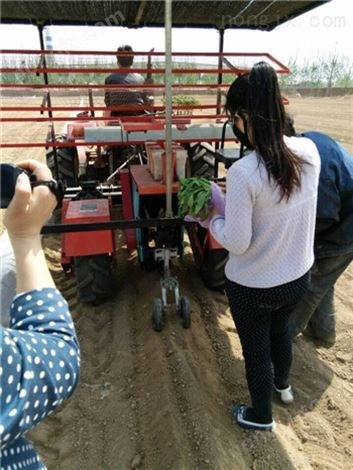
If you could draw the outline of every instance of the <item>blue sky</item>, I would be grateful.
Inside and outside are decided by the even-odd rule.
[[[329,55],[347,56],[353,63],[353,52],[351,35],[353,30],[353,17],[349,12],[349,0],[333,0],[315,9],[300,17],[281,26],[270,32],[242,30],[227,31],[225,35],[225,51],[240,52],[268,52],[286,65],[292,57],[299,63],[309,60],[317,60]],[[130,43],[136,51],[146,51],[154,47],[156,51],[164,51],[164,33],[163,28],[133,29],[118,27],[51,27],[50,32],[53,42],[54,49],[63,50],[100,50],[115,51],[118,45]],[[172,47],[174,51],[217,52],[218,48],[218,33],[214,30],[204,30],[174,29],[172,37]],[[0,25],[0,48],[11,49],[28,48],[35,49],[39,48],[38,32],[34,26],[18,26]]]

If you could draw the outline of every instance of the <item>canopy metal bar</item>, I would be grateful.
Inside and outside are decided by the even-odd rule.
[[[173,217],[172,206],[172,181],[173,177],[172,172],[172,84],[173,80],[172,69],[172,0],[165,0],[165,55],[166,53],[165,62],[165,87],[166,109],[165,134],[166,171],[166,217]]]

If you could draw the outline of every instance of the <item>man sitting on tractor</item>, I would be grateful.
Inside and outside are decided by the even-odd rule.
[[[128,116],[144,114],[144,107],[150,104],[150,100],[148,94],[144,91],[140,89],[135,89],[124,87],[120,89],[106,89],[104,101],[107,107],[117,107],[121,106],[125,108],[128,106],[134,107],[134,109],[129,110],[125,109],[119,110],[113,110],[108,113],[111,116]],[[132,87],[135,85],[141,85],[145,83],[144,77],[138,73],[127,72],[121,73],[120,72],[110,74],[105,80],[105,85],[131,85]],[[119,67],[126,69],[131,68],[134,60],[133,50],[130,45],[119,46],[117,50],[117,63]]]
[[[126,85],[119,88],[106,88],[104,100],[107,107],[113,107],[117,109],[110,109],[106,110],[104,116],[134,116],[146,114],[146,106],[153,104],[153,100],[146,91],[141,88],[134,88],[134,85],[141,85],[145,83],[151,83],[148,75],[146,80],[141,74],[130,72],[115,72],[106,77],[105,82],[106,85]],[[132,46],[128,45],[124,45],[117,48],[117,63],[120,68],[128,69],[132,67],[134,58]],[[113,146],[109,149],[113,159],[114,168],[119,167],[130,158],[130,149],[117,146]],[[114,125],[121,124],[111,120],[106,125]],[[132,154],[137,154],[134,150]],[[150,63],[150,55],[149,57],[149,65]],[[130,107],[133,109],[125,109]],[[122,109],[118,109],[120,106]]]

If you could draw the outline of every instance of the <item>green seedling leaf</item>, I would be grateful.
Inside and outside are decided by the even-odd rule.
[[[207,218],[209,210],[208,207],[211,194],[211,182],[204,178],[193,177],[182,179],[180,182],[178,197],[179,207],[178,211],[180,216],[184,216],[188,214],[204,219]]]

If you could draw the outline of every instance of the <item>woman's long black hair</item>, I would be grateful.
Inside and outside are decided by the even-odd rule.
[[[250,127],[249,132],[245,126],[248,139],[256,151],[258,156],[264,163],[268,173],[279,185],[281,193],[281,199],[285,196],[288,200],[294,188],[300,188],[301,182],[300,178],[302,167],[305,161],[290,150],[286,145],[283,138],[286,125],[286,116],[275,70],[266,61],[255,64],[250,73],[239,76],[232,84],[228,91],[225,108],[232,118],[237,114],[244,118],[243,113],[248,113]]]

